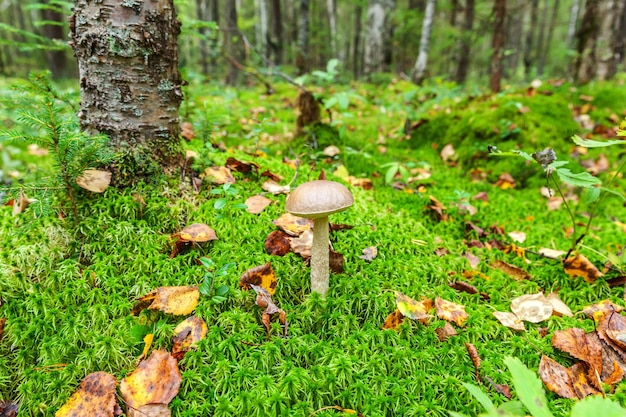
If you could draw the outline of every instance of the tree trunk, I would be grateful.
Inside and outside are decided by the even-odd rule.
[[[178,50],[177,39],[180,32],[180,23],[176,18],[173,0],[160,0],[125,2],[114,0],[102,0],[95,2],[88,0],[76,0],[70,27],[72,34],[72,44],[78,63],[81,92],[81,109],[79,115],[82,128],[89,133],[103,133],[109,135],[110,143],[121,157],[119,166],[111,167],[116,185],[128,185],[155,175],[155,162],[168,173],[179,166],[182,156],[179,139],[179,125],[178,112],[182,97],[180,75],[178,69]]]
[[[435,0],[428,0],[426,7],[425,16],[423,22],[418,56],[414,67],[413,80],[418,85],[422,83],[426,76],[429,46],[431,32],[435,9]]]
[[[538,6],[539,0],[532,0],[530,12],[530,25],[527,32],[525,45],[524,50],[524,72],[527,79],[530,77],[531,71],[535,61],[534,50],[533,46],[534,40],[534,34],[537,29],[538,13]]]
[[[505,35],[504,24],[506,16],[506,0],[495,0],[494,3],[493,13],[495,17],[493,41],[492,43],[493,51],[491,62],[490,87],[491,91],[495,93],[501,91],[502,63],[503,53],[505,42]]]
[[[513,10],[509,9],[507,14],[506,37],[506,45],[505,49],[510,52],[505,58],[505,72],[512,76],[516,76],[522,49],[523,19],[523,14],[521,11],[525,4],[525,0],[515,0],[513,6]]]
[[[388,34],[387,29],[388,12],[392,5],[392,2],[387,0],[369,0],[367,15],[367,22],[364,46],[364,53],[363,74],[370,75],[375,72],[383,71],[385,44]]]
[[[606,0],[601,4],[600,15],[600,27],[597,45],[597,66],[596,77],[600,80],[607,80],[613,77],[617,70],[617,65],[620,59],[619,55],[620,42],[623,42],[626,35],[620,31],[622,13],[624,8],[624,0]]]
[[[331,57],[336,59],[337,55],[337,40],[336,11],[336,4],[335,0],[327,0],[327,9],[329,22],[330,34]]]
[[[361,65],[362,61],[361,49],[360,45],[361,43],[362,21],[362,10],[363,8],[360,3],[355,4],[354,19],[354,30],[353,63],[353,73],[354,79],[358,78],[360,74]]]
[[[459,48],[459,59],[455,79],[458,84],[463,84],[466,80],[469,67],[470,59],[471,43],[473,31],[474,12],[475,0],[466,0],[465,10],[464,10],[463,33],[462,32]]]
[[[309,33],[310,17],[309,0],[299,0],[298,26],[297,47],[296,61],[295,63],[299,76],[309,71]]]
[[[580,0],[573,0],[570,9],[570,15],[567,34],[566,41],[566,45],[568,49],[572,47],[576,30],[577,24],[580,5]]]
[[[245,55],[238,25],[238,15],[236,2],[230,0],[225,2],[225,19],[224,44],[225,53],[232,59],[242,64],[245,59]],[[238,83],[240,76],[240,72],[236,65],[229,59],[226,80],[227,85],[235,85]]]
[[[42,20],[46,22],[52,22],[54,23],[44,25],[42,29],[43,35],[44,36],[50,39],[63,40],[65,39],[65,27],[66,17],[56,10],[54,5],[50,5],[50,0],[45,0],[45,4],[41,10]],[[66,55],[64,50],[59,50],[57,51],[46,51],[46,56],[47,66],[50,70],[54,78],[60,78],[69,76],[68,65]]]
[[[535,70],[535,74],[539,76],[538,65],[539,61],[542,57],[545,46],[546,19],[547,21],[546,1],[544,0],[544,3],[539,12],[540,19],[539,20],[539,26],[535,57],[535,62],[536,66]],[[555,1],[551,0],[549,1]]]
[[[255,0],[255,23],[256,45],[258,52],[264,56],[268,57],[268,47],[267,49],[268,41],[268,20],[267,0]]]
[[[587,0],[585,6],[585,10],[581,24],[576,34],[576,45],[577,54],[572,67],[572,77],[575,82],[585,82],[591,80],[595,76],[596,68],[596,43],[599,31],[599,12],[600,0]]]
[[[283,37],[283,28],[281,6],[281,0],[271,0],[271,19],[272,35],[269,43],[272,54],[273,62],[278,65],[281,65],[283,61],[283,52],[284,48]]]
[[[559,9],[560,0],[553,0],[553,7],[550,19],[550,22],[547,29],[547,37],[544,45],[541,51],[541,55],[539,58],[537,69],[537,75],[542,76],[544,70],[546,59],[549,54],[554,30],[557,22],[557,17]]]

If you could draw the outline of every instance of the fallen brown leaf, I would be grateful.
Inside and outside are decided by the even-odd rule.
[[[113,376],[105,372],[94,372],[86,376],[81,382],[76,392],[74,392],[67,402],[55,413],[55,417],[80,417],[84,416],[97,417],[113,417],[118,407],[116,399],[116,388],[117,382]]]
[[[304,232],[313,229],[313,220],[311,219],[295,216],[289,213],[285,213],[275,220],[272,223],[278,227],[286,233],[292,236],[298,236]]]
[[[110,172],[101,170],[91,169],[87,169],[80,174],[76,179],[76,183],[82,188],[94,192],[99,193],[103,193],[107,189],[110,184],[112,175]]]
[[[451,302],[443,299],[438,296],[435,300],[435,304],[437,315],[440,319],[451,321],[455,322],[458,326],[462,327],[469,316],[465,311],[465,306]]]
[[[553,309],[552,305],[546,298],[543,293],[539,293],[535,294],[529,294],[518,297],[511,301],[511,309],[519,319],[534,323],[538,323],[547,319],[552,315]]]
[[[268,235],[264,244],[267,253],[271,255],[279,256],[283,256],[291,251],[291,237],[284,232],[279,230],[275,230]]]
[[[584,278],[586,282],[591,283],[603,275],[584,255],[580,254],[576,254],[576,255],[565,260],[563,264],[566,273],[572,277],[580,276]]]
[[[496,260],[491,263],[491,266],[503,272],[515,280],[519,281],[527,279],[530,279],[530,275],[524,270],[514,265],[505,262],[500,260]]]
[[[443,342],[449,338],[458,334],[455,328],[448,322],[446,322],[444,326],[445,327],[435,329],[436,334],[440,342]]]
[[[261,195],[256,195],[246,199],[245,204],[247,207],[247,211],[252,214],[258,214],[262,212],[266,207],[272,203],[273,201]]]
[[[133,307],[132,314],[136,315],[145,309],[158,310],[167,314],[180,315],[188,315],[194,310],[198,303],[200,294],[197,286],[173,286],[171,287],[160,287],[154,290],[138,299],[138,303]]]
[[[245,290],[249,290],[252,284],[264,288],[271,295],[275,295],[277,284],[277,278],[270,262],[268,262],[263,265],[251,268],[244,273],[240,278],[239,283],[241,288]]]

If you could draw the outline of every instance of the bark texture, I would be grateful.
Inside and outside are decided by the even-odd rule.
[[[310,15],[309,0],[299,0],[298,19],[297,44],[298,49],[295,63],[298,70],[298,74],[300,75],[308,72],[309,66],[309,35]]]
[[[47,22],[54,22],[54,24],[45,24],[42,28],[43,35],[50,39],[64,40],[66,36],[64,24],[66,17],[64,16],[52,7],[43,7],[41,10],[42,19]],[[70,73],[65,51],[63,49],[59,51],[46,51],[47,66],[51,71],[52,75],[56,78],[66,77],[70,75]],[[50,2],[47,0],[45,3],[47,6]]]
[[[585,9],[581,24],[576,34],[576,45],[577,55],[573,65],[572,78],[578,82],[585,82],[593,79],[596,69],[596,43],[599,32],[599,9],[601,0],[587,0],[585,4]]]
[[[414,68],[413,81],[417,84],[421,84],[426,76],[427,63],[431,32],[435,9],[435,0],[428,0],[426,7],[425,16],[423,22],[418,56]]]
[[[475,4],[474,0],[467,0],[464,11],[463,31],[459,47],[459,58],[457,70],[455,75],[455,79],[458,84],[463,84],[466,80],[469,67],[471,46],[472,33],[474,18],[474,8]]]
[[[506,16],[506,0],[495,0],[494,5],[493,13],[495,17],[493,41],[493,53],[491,63],[490,88],[492,92],[499,92],[501,88],[501,82],[503,66],[503,56],[505,41],[505,31],[504,24]]]
[[[173,0],[130,1],[102,0],[77,0],[70,23],[73,49],[78,62],[81,92],[81,109],[79,115],[82,128],[91,133],[104,133],[109,136],[111,144],[121,155],[119,166],[113,167],[115,182],[119,185],[127,185],[154,174],[158,165],[168,171],[179,165],[181,156],[180,148],[178,111],[182,98],[180,75],[178,69],[178,53],[177,38],[180,31],[180,23],[176,18]]]
[[[363,74],[369,75],[375,72],[379,72],[383,70],[384,62],[384,51],[386,50],[385,43],[388,42],[388,32],[387,28],[390,18],[388,13],[393,6],[393,2],[389,0],[370,0],[368,5],[366,33],[364,47],[364,51]]]
[[[621,30],[621,19],[624,8],[624,0],[610,0],[602,2],[600,10],[600,30],[599,30],[597,58],[598,58],[596,74],[597,79],[602,80],[607,80],[613,77],[617,71],[617,65],[621,59],[620,46],[626,36]]]

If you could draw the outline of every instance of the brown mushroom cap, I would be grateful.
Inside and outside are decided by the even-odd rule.
[[[287,198],[285,207],[286,211],[294,215],[307,218],[318,218],[325,217],[334,213],[343,211],[353,205],[354,201],[352,194],[344,185],[333,181],[323,180],[317,180],[308,182],[302,184],[293,190]]]

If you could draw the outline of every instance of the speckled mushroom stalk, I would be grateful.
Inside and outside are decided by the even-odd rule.
[[[313,292],[317,292],[325,296],[329,287],[329,226],[328,215],[345,210],[353,204],[353,196],[346,187],[339,183],[325,180],[317,180],[305,183],[293,190],[286,200],[286,211],[294,215],[314,219],[313,238],[311,257],[311,288]]]

